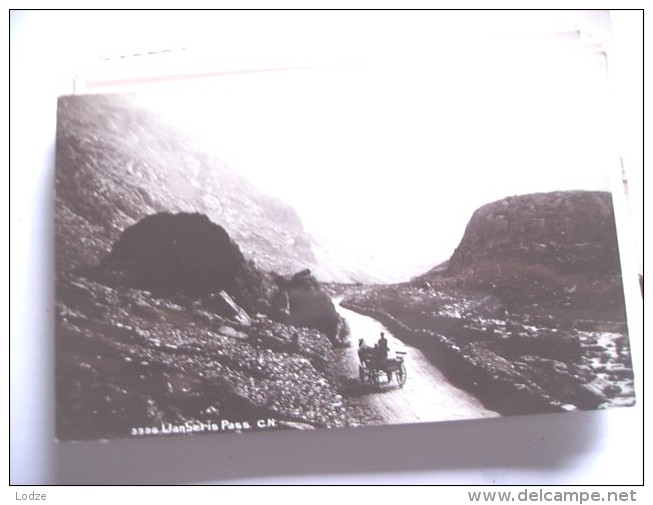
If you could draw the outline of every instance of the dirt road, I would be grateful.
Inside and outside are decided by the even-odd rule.
[[[365,386],[360,389],[365,401],[389,424],[444,421],[498,416],[500,415],[483,407],[478,399],[466,392],[451,385],[440,371],[430,363],[418,349],[408,346],[393,336],[391,332],[376,320],[341,307],[338,299],[334,299],[337,310],[347,321],[350,326],[352,346],[343,352],[348,377],[358,378],[358,367],[357,342],[361,337],[369,345],[373,345],[378,340],[380,332],[384,332],[388,340],[391,351],[406,351],[407,382],[403,387],[399,387],[395,380],[380,387]]]

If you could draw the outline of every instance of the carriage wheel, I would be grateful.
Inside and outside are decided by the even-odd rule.
[[[406,381],[406,369],[404,363],[401,363],[400,368],[397,370],[396,375],[399,385],[403,387]]]
[[[367,376],[366,374],[366,370],[361,366],[359,366],[359,376],[361,384],[365,385]]]

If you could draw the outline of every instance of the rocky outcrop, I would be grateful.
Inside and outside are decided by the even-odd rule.
[[[225,229],[198,213],[160,213],[147,217],[125,230],[99,265],[92,268],[60,273],[57,283],[56,359],[57,363],[57,437],[62,440],[105,438],[150,434],[183,433],[187,430],[242,431],[254,429],[343,426],[349,422],[345,402],[338,392],[339,382],[331,370],[334,342],[339,342],[343,326],[326,292],[307,270],[274,283],[274,277],[247,260]],[[280,299],[286,299],[285,307],[272,307]]]
[[[91,277],[109,285],[143,289],[162,296],[185,295],[201,306],[241,324],[247,324],[255,313],[266,314],[283,323],[299,327],[313,328],[325,334],[335,343],[342,343],[346,334],[343,320],[337,313],[330,297],[308,269],[290,276],[262,272],[254,263],[248,261],[223,228],[212,222],[204,215],[183,213],[160,213],[145,218],[124,232],[98,267],[90,270]]]
[[[179,294],[205,298],[218,296],[221,291],[231,296],[235,302],[248,311],[262,310],[267,306],[266,301],[271,299],[274,287],[270,279],[253,264],[247,261],[238,247],[222,227],[212,222],[205,215],[184,213],[160,213],[147,217],[125,230],[94,272],[97,278],[111,285],[119,285],[142,289],[163,295]]]
[[[467,225],[464,236],[450,259],[448,270],[454,274],[466,268],[473,268],[487,261],[500,260],[511,260],[545,265],[561,273],[590,273],[613,274],[619,272],[619,257],[611,195],[607,192],[568,191],[515,196],[485,205],[475,212]]]
[[[533,307],[567,308],[571,310],[588,312],[591,317],[598,312],[604,312],[606,317],[616,320],[625,320],[625,313],[619,254],[611,196],[608,192],[568,191],[515,196],[485,205],[475,212],[467,225],[464,236],[445,267],[439,266],[413,280],[427,283],[447,277],[457,286],[489,292],[510,306],[524,305],[533,313],[540,311]],[[576,317],[582,319],[583,313],[577,312]]]
[[[324,333],[336,344],[343,344],[347,335],[345,322],[337,312],[330,297],[309,270],[304,270],[292,276],[277,276],[276,281],[280,291],[275,295],[274,306],[281,320],[285,323],[300,327],[314,328]]]
[[[202,305],[206,308],[213,311],[218,314],[230,319],[241,325],[246,326],[251,325],[252,321],[248,313],[234,301],[226,291],[222,290],[218,293],[210,296],[208,300]]]

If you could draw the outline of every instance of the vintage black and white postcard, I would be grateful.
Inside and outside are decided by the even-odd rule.
[[[375,426],[631,406],[635,396],[618,246],[608,174],[615,166],[605,107],[605,62],[600,55],[568,49],[572,45],[523,54],[524,43],[461,51],[455,61],[442,52],[433,62],[404,59],[240,72],[147,92],[63,96],[58,101],[56,154],[56,434],[59,441]]]

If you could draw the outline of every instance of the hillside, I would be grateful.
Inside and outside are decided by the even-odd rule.
[[[59,272],[97,263],[106,255],[123,230],[146,216],[161,212],[198,212],[221,224],[240,246],[246,256],[264,269],[289,274],[305,268],[316,268],[316,263],[311,248],[311,238],[305,233],[301,221],[291,208],[280,201],[263,194],[229,168],[223,160],[208,155],[190,138],[164,122],[151,111],[138,106],[138,102],[130,95],[87,95],[63,97],[59,99],[56,156],[56,265]]]
[[[619,272],[619,259],[611,197],[607,192],[568,191],[510,197],[481,207],[475,212],[467,225],[464,236],[450,259],[449,270],[454,273],[473,268],[484,263],[501,260],[511,260],[524,263],[537,263],[560,273],[586,273],[590,275],[613,275]]]
[[[333,427],[360,423],[361,407],[350,408],[339,392],[339,380],[328,366],[337,347],[346,342],[346,328],[329,298],[308,270],[286,277],[264,271],[246,258],[224,228],[198,213],[161,213],[146,217],[122,232],[108,254],[96,265],[59,274],[56,286],[56,397],[57,437],[61,440],[108,438],[193,431],[244,431],[252,429]]]

